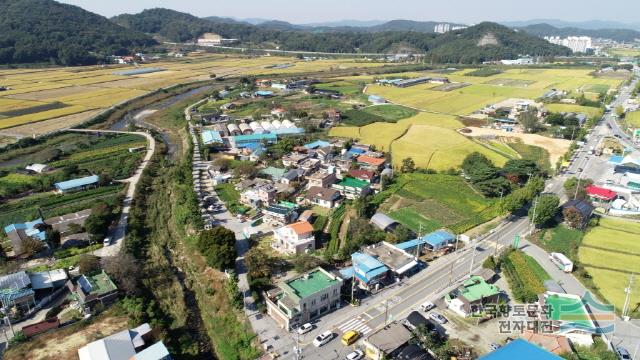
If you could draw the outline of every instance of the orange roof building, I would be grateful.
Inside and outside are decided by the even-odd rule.
[[[521,338],[531,343],[539,346],[552,353],[559,355],[566,353],[570,353],[573,351],[570,345],[569,341],[566,336],[552,334],[540,333],[536,333],[529,331],[524,331],[521,336]]]
[[[384,158],[377,158],[369,156],[363,155],[362,155],[357,158],[357,162],[362,165],[375,168],[379,168],[380,167],[386,163],[386,159]]]
[[[284,226],[274,230],[274,239],[272,246],[275,250],[292,255],[298,255],[315,250],[315,239],[313,226],[308,221],[300,221]]]

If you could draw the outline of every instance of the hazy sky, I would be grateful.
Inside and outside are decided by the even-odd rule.
[[[123,13],[137,13],[146,8],[163,7],[190,13],[197,16],[219,16],[245,18],[263,18],[283,20],[296,23],[324,22],[344,19],[377,20],[405,19],[446,21],[472,23],[486,20],[499,21],[538,19],[542,18],[575,21],[598,19],[631,22],[637,21],[640,10],[640,1],[633,0],[491,0],[326,0],[171,0],[58,0],[64,3],[73,4],[108,17]]]

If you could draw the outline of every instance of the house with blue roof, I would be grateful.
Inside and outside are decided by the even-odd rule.
[[[261,134],[240,135],[228,137],[231,147],[238,149],[238,148],[255,147],[264,143],[272,144],[277,142],[277,135],[272,133],[263,133]]]
[[[201,138],[202,140],[204,145],[222,144],[224,143],[219,131],[213,130],[204,129],[201,133]]]
[[[99,179],[99,175],[93,175],[85,177],[56,183],[54,185],[58,192],[63,193],[78,191],[84,190],[88,188],[97,186]]]
[[[554,354],[538,346],[521,339],[517,339],[512,341],[500,348],[480,358],[482,360],[510,360],[514,359],[523,360],[559,360],[563,358]]]
[[[421,253],[423,250],[434,251],[438,251],[450,244],[454,243],[456,240],[456,236],[444,230],[439,230],[419,238],[411,240],[395,245],[396,247],[410,253],[414,253],[418,247]]]
[[[360,252],[356,252],[352,254],[353,272],[355,280],[359,283],[361,287],[368,289],[374,289],[378,288],[380,283],[387,277],[389,269],[381,261],[370,255]]]
[[[11,242],[13,251],[16,257],[25,253],[24,243],[29,239],[44,241],[46,238],[45,231],[46,225],[41,218],[30,222],[11,224],[5,227],[4,230]]]
[[[321,140],[316,140],[316,141],[309,143],[303,146],[307,149],[310,150],[326,147],[327,147],[331,145],[329,142]]]

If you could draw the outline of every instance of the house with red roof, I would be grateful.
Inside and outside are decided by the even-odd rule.
[[[353,169],[348,172],[348,176],[371,183],[373,182],[375,178],[375,174],[374,172],[370,170],[360,169]]]
[[[365,155],[362,155],[357,158],[357,162],[360,166],[374,171],[378,170],[382,168],[386,162],[386,160],[384,157],[378,158]]]
[[[600,202],[611,202],[617,198],[617,193],[609,189],[604,188],[593,185],[590,185],[585,188],[587,194],[592,200]]]

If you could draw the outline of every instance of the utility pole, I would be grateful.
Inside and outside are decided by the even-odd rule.
[[[630,301],[632,290],[633,284],[635,279],[634,278],[634,274],[631,274],[629,278],[629,285],[624,290],[626,296],[622,312],[622,315],[623,319],[627,318],[628,316]]]
[[[386,299],[385,302],[385,326],[387,325],[388,319],[388,299]]]
[[[536,211],[538,200],[539,202],[539,195],[534,202],[533,215],[531,220],[531,224],[529,234],[531,237],[534,228],[535,226]]]
[[[476,249],[477,247],[474,243],[473,248],[473,249],[471,261],[469,272],[469,276],[473,275],[472,274],[473,268],[475,257]]]
[[[416,258],[419,258],[420,252],[421,235],[422,229],[422,223],[419,224],[419,229],[417,241],[416,254]]]

